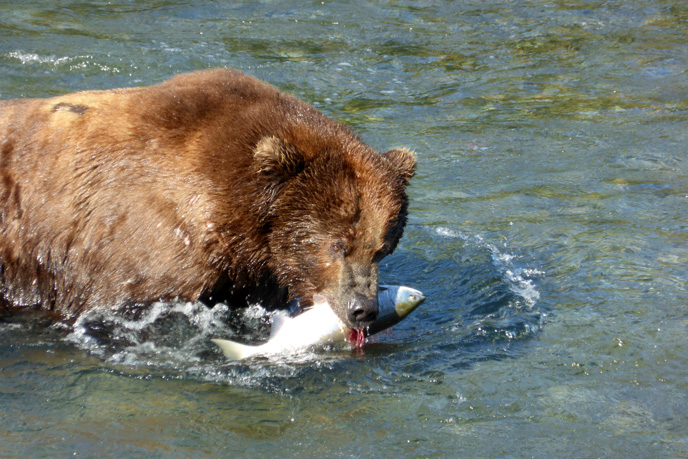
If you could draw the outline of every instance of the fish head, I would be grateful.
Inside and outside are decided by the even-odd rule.
[[[419,306],[425,301],[425,296],[418,290],[412,288],[410,287],[402,286],[398,288],[395,301],[395,309],[400,318],[404,318]]]

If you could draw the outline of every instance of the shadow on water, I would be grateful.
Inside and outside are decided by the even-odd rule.
[[[210,309],[201,303],[157,303],[148,308],[132,307],[115,312],[95,311],[79,317],[73,325],[53,324],[29,314],[17,314],[0,318],[0,334],[4,343],[40,345],[50,347],[75,346],[88,354],[83,358],[91,363],[94,356],[101,363],[103,370],[133,377],[156,377],[199,380],[245,387],[256,387],[281,393],[316,389],[323,379],[338,378],[357,390],[366,390],[377,384],[393,384],[400,380],[438,380],[446,370],[464,368],[477,361],[516,357],[522,348],[519,344],[539,330],[547,314],[537,304],[539,293],[533,281],[543,274],[536,269],[519,266],[516,256],[476,235],[467,235],[449,228],[408,225],[405,241],[381,266],[381,279],[388,284],[402,284],[420,288],[429,300],[393,330],[374,335],[362,350],[338,347],[312,350],[286,357],[257,357],[241,362],[228,362],[209,339],[218,337],[253,343],[266,339],[272,314],[258,305],[235,311],[222,303]]]

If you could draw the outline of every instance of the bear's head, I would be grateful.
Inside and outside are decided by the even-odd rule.
[[[346,326],[353,329],[363,329],[377,318],[378,263],[395,249],[406,224],[408,202],[406,188],[415,171],[414,153],[404,149],[397,149],[381,154],[358,142],[343,146],[321,145],[309,149],[292,145],[275,137],[265,137],[256,145],[254,159],[263,195],[263,206],[270,250],[271,268],[280,284],[288,288],[290,299],[301,298],[302,304],[310,305],[314,294],[323,295]]]

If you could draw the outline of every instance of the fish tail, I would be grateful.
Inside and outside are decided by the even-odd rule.
[[[223,352],[228,359],[235,360],[240,360],[251,356],[257,353],[257,346],[246,345],[227,340],[219,339],[212,339],[211,341],[215,343]]]

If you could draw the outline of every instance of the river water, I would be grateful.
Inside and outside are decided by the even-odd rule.
[[[153,84],[180,72],[229,65],[275,84],[351,126],[376,149],[405,146],[416,150],[420,167],[411,187],[410,222],[398,250],[381,264],[382,282],[419,287],[429,299],[406,320],[358,352],[342,349],[322,350],[292,358],[227,362],[208,340],[213,337],[260,337],[270,317],[258,306],[242,311],[192,304],[157,304],[149,310],[85,316],[72,326],[21,315],[0,317],[0,457],[617,457],[686,457],[688,453],[688,6],[682,1],[381,1],[377,2],[69,1],[0,1],[0,98],[51,96],[73,91]]]

